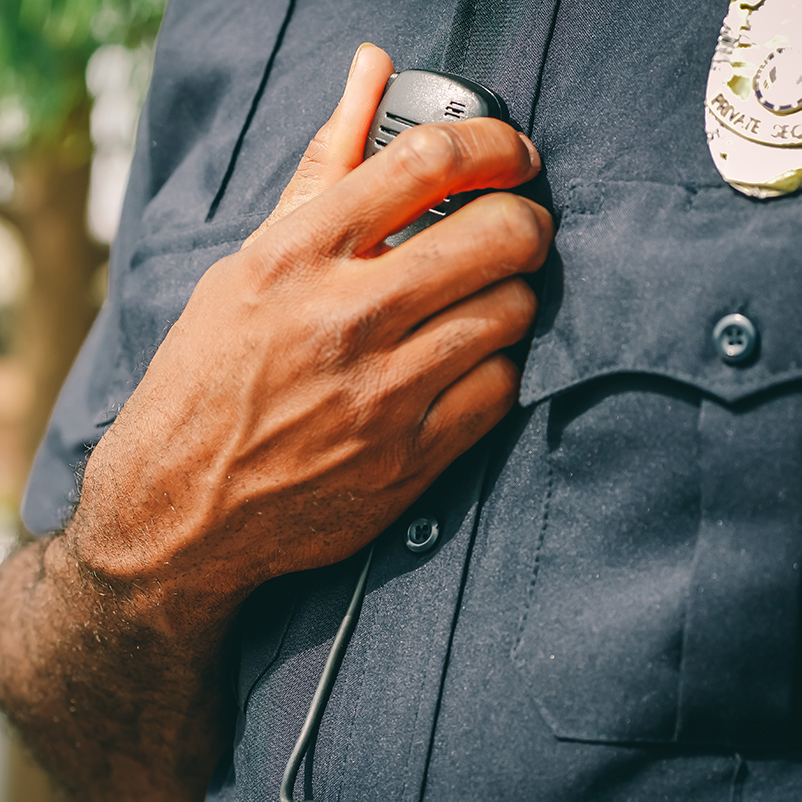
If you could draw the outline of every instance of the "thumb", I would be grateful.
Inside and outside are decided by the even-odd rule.
[[[352,63],[343,96],[331,117],[318,132],[307,148],[296,171],[271,215],[243,243],[242,248],[248,247],[269,227],[309,200],[317,196],[340,180],[362,162],[365,141],[374,115],[387,81],[394,69],[389,56],[381,49],[369,43],[364,43],[357,50]]]

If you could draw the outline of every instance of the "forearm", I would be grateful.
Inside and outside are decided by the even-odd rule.
[[[8,560],[0,569],[0,702],[31,747],[56,778],[88,800],[202,800],[211,769],[223,748],[226,706],[223,689],[225,623],[198,627],[191,637],[188,633],[169,635],[149,625],[141,597],[136,608],[90,575],[75,558],[72,533],[34,544]]]

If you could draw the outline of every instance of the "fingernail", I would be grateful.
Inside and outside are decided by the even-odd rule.
[[[363,42],[357,49],[354,56],[350,67],[347,81],[351,81],[350,80],[355,70],[360,54],[363,50],[365,48],[369,46],[374,46],[369,42]]]
[[[525,145],[528,151],[531,163],[535,168],[540,169],[541,165],[541,160],[535,147],[529,138],[524,134],[519,132],[519,136]]]

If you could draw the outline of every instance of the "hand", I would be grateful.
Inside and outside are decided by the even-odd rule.
[[[397,518],[450,463],[498,423],[516,400],[518,369],[498,351],[525,337],[535,315],[535,296],[518,274],[541,266],[552,237],[547,211],[522,197],[499,192],[477,200],[392,250],[382,242],[449,194],[485,187],[509,188],[530,180],[540,168],[532,143],[500,121],[485,118],[406,130],[380,154],[359,165],[365,135],[392,64],[378,48],[366,47],[359,53],[343,102],[309,149],[276,211],[242,251],[213,265],[200,281],[185,310],[157,352],[143,380],[88,462],[73,538],[77,557],[119,591],[161,597],[165,628],[197,625],[199,615],[231,612],[254,587],[273,576],[332,563],[355,553]]]

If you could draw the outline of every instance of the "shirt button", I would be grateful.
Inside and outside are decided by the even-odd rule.
[[[406,538],[406,545],[409,550],[416,553],[425,552],[434,547],[439,537],[440,532],[439,525],[436,519],[429,517],[422,517],[411,522],[407,529]]]
[[[730,314],[720,319],[713,330],[713,342],[720,357],[726,362],[732,364],[741,362],[749,358],[753,354],[757,341],[757,330],[751,321],[745,316],[741,314]]]

